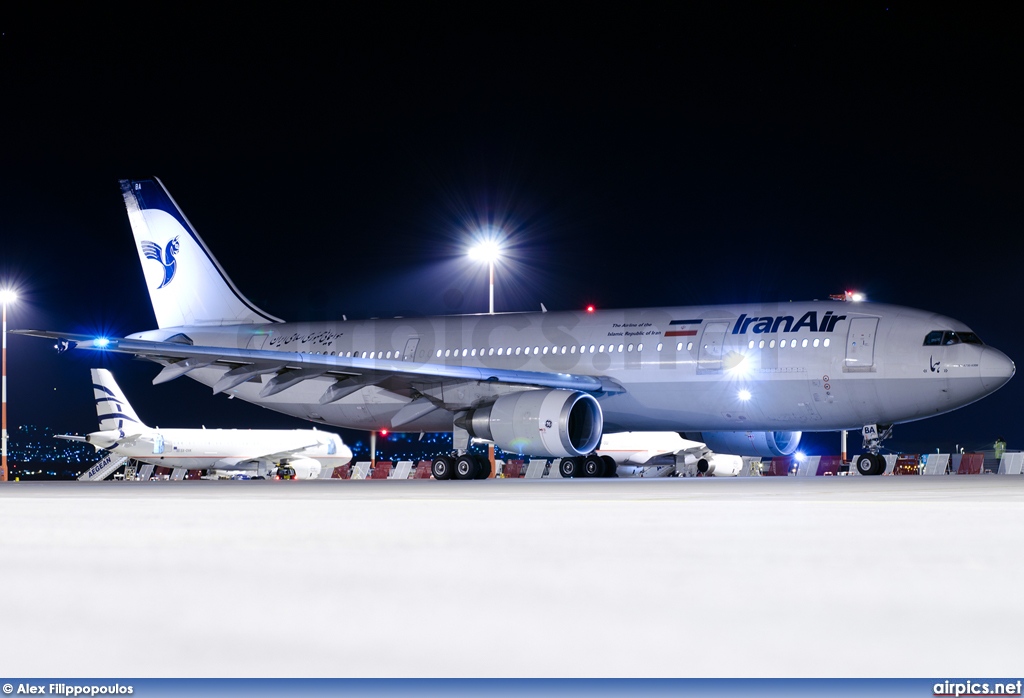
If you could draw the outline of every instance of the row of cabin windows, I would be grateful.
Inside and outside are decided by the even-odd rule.
[[[436,350],[436,358],[447,357],[459,357],[529,355],[545,355],[599,353],[629,353],[635,351],[642,352],[644,344],[631,344],[583,345],[543,347],[516,347],[481,349],[452,349]],[[336,356],[377,359],[402,359],[401,351],[343,352],[313,352]],[[782,348],[799,346],[830,347],[830,338],[822,340],[816,338],[812,340],[779,340],[778,346]],[[748,343],[748,349],[767,347],[771,349],[776,348],[776,340],[772,339],[767,342],[763,340],[756,342],[751,339]],[[684,344],[680,341],[676,346],[676,351],[683,351]],[[694,342],[687,342],[685,350],[692,350]],[[658,352],[663,350],[665,344],[660,343],[655,347]]]
[[[820,346],[829,347],[831,342],[829,338],[822,340],[816,338],[811,341],[807,339],[800,340],[799,346],[806,348],[810,345],[816,348]],[[779,341],[778,347],[786,349],[788,341],[788,347],[795,348],[799,345],[797,339],[788,340],[784,339]],[[767,342],[763,339],[756,343],[757,348],[762,349],[766,347],[771,348],[775,348],[776,344],[776,340],[772,339]],[[755,349],[755,342],[752,340],[748,342],[748,349]]]
[[[564,345],[549,347],[516,347],[480,349],[479,356],[539,355],[577,354],[577,345],[570,346]],[[618,353],[638,351],[643,351],[643,344],[635,345],[631,343],[627,345],[619,344],[616,349],[616,345],[589,345],[589,353]],[[453,356],[458,357],[477,357],[479,352],[475,349],[448,349],[444,350],[438,349],[435,354],[436,358]],[[588,352],[588,345],[579,345],[578,354],[584,354]],[[663,345],[659,343],[658,350],[662,349]]]

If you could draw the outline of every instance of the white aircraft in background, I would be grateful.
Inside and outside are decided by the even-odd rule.
[[[146,426],[137,415],[108,369],[91,369],[93,388],[100,429],[85,436],[57,436],[63,439],[81,441],[91,444],[98,450],[104,450],[139,461],[172,468],[233,472],[240,471],[261,475],[272,473],[279,467],[292,467],[296,479],[316,479],[322,468],[333,468],[349,463],[353,455],[337,434],[316,430],[162,429]]]
[[[867,451],[855,460],[863,475],[885,472],[878,444],[891,433],[891,425],[945,413],[981,399],[1006,383],[1015,371],[1012,360],[983,342],[962,322],[930,312],[889,305],[824,301],[626,309],[590,312],[538,312],[346,321],[287,323],[256,307],[240,293],[159,180],[121,180],[121,187],[158,328],[118,339],[50,331],[20,333],[59,339],[58,349],[79,348],[132,354],[162,365],[155,384],[186,375],[222,393],[314,422],[366,430],[452,432],[455,454],[436,457],[432,472],[436,479],[486,477],[485,464],[466,452],[471,438],[492,442],[507,452],[540,457],[561,457],[569,475],[611,475],[596,450],[603,434],[630,431],[669,431],[690,433],[716,452],[760,456],[793,454],[803,431],[863,430]],[[330,274],[334,267],[305,256],[281,274]],[[270,248],[277,254],[293,242],[283,238]]]
[[[743,458],[735,455],[714,453],[703,443],[685,438],[677,432],[622,432],[605,434],[597,451],[598,455],[609,458],[615,465],[619,476],[668,476],[685,472],[710,476],[738,476],[744,468]]]

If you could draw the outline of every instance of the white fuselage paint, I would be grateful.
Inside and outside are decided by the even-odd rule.
[[[202,469],[258,470],[258,462],[271,454],[289,452],[286,456],[273,459],[274,465],[286,460],[310,459],[318,461],[322,468],[332,468],[347,464],[351,459],[351,451],[336,434],[312,430],[168,429],[143,427],[141,433],[128,433],[121,439],[116,431],[94,432],[87,437],[93,445],[136,460],[171,468]]]
[[[161,340],[182,333],[198,345],[354,356],[419,365],[430,364],[596,375],[624,390],[597,395],[604,413],[605,431],[816,431],[859,428],[864,424],[906,422],[945,413],[978,400],[1004,384],[1014,373],[1013,363],[1000,351],[984,345],[924,346],[925,335],[936,330],[970,331],[963,323],[934,313],[891,305],[816,301],[807,302],[653,308],[583,312],[540,312],[336,322],[168,328],[135,334],[133,338]],[[228,391],[233,396],[277,411],[331,425],[368,430],[391,428],[392,417],[414,397],[390,390],[386,380],[323,406],[318,400],[335,379],[317,376],[263,399],[258,394],[270,376],[260,376]],[[481,402],[508,389],[482,381],[448,382],[443,387],[445,405]],[[400,431],[440,431],[452,429],[452,410],[437,410],[401,426]],[[213,386],[227,368],[213,366],[190,371],[189,377]],[[440,388],[442,380],[423,377],[419,389]]]

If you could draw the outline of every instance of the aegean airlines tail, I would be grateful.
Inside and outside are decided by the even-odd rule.
[[[125,430],[125,422],[129,423],[127,430],[132,433],[141,429],[149,429],[142,422],[130,404],[108,369],[91,369],[93,388],[100,431]]]

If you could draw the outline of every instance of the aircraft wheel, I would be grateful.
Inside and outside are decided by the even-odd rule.
[[[451,479],[453,468],[453,460],[448,456],[443,455],[436,458],[432,463],[431,472],[435,480],[446,480]]]
[[[490,463],[488,458],[483,456],[477,455],[475,459],[477,463],[477,473],[475,479],[488,479],[490,476]]]
[[[873,454],[876,461],[876,467],[875,474],[880,475],[884,474],[886,470],[887,464],[885,459],[883,455],[879,454]]]
[[[479,471],[479,463],[473,455],[467,454],[456,458],[454,466],[454,475],[456,479],[463,480],[475,479]]]
[[[606,455],[601,457],[605,465],[605,470],[604,477],[617,477],[617,465],[612,457]]]
[[[573,478],[579,475],[582,469],[579,459],[575,458],[563,458],[559,465],[559,473],[564,478]]]
[[[869,453],[864,453],[857,457],[855,461],[855,466],[859,474],[865,476],[877,475],[884,471],[884,459],[880,456]],[[883,466],[879,470],[879,459],[882,462]]]
[[[594,453],[584,458],[582,468],[584,477],[597,478],[603,477],[605,473],[605,464],[602,458]]]

